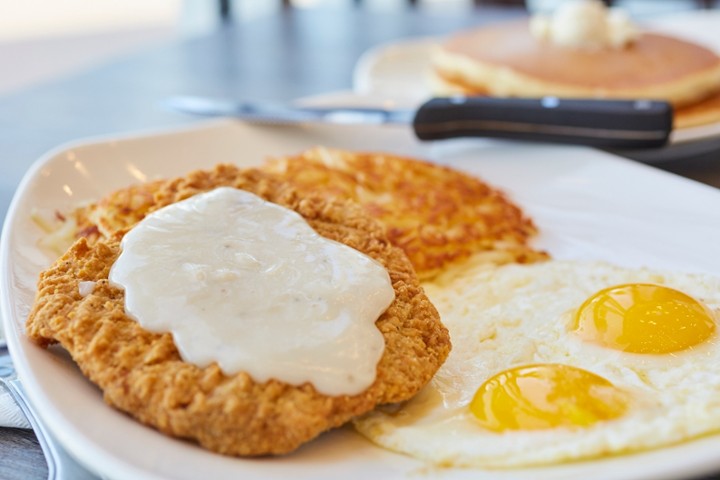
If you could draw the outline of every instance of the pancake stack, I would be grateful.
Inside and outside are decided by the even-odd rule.
[[[720,121],[720,56],[707,48],[679,39],[655,33],[637,31],[639,35],[632,41],[624,45],[609,45],[598,48],[585,48],[560,44],[533,34],[531,22],[523,21],[480,28],[456,34],[437,47],[433,55],[433,87],[436,94],[446,95],[457,94],[508,97],[536,97],[551,96],[577,98],[653,99],[670,101],[676,109],[675,127],[685,127]]]

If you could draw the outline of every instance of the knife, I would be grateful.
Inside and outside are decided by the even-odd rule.
[[[465,137],[482,137],[572,144],[615,149],[644,149],[661,147],[666,144],[672,130],[673,110],[669,102],[648,100],[616,100],[541,98],[509,98],[457,96],[431,99],[416,109],[300,106],[250,101],[239,101],[184,96],[171,98],[165,103],[169,109],[196,115],[234,117],[253,122],[278,123],[312,123],[317,122],[348,125],[361,124],[410,124],[419,140],[438,140]]]

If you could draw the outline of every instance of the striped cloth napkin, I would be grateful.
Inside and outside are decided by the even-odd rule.
[[[0,386],[0,427],[21,428],[31,428],[20,408],[18,407],[10,393],[2,386]],[[5,341],[1,324],[0,327],[0,344],[4,345]]]
[[[0,427],[21,428],[31,428],[28,422],[20,409],[17,405],[12,397],[4,388],[0,387]]]

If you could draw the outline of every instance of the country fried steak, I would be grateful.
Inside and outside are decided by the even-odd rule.
[[[382,226],[351,202],[300,194],[293,186],[270,174],[254,169],[242,170],[234,166],[222,165],[211,171],[196,171],[184,177],[153,185],[152,200],[146,195],[143,201],[144,215],[164,206],[220,186],[229,186],[245,190],[297,212],[320,234],[356,249],[380,262],[389,272],[396,298],[375,323],[385,339],[385,349],[377,368],[377,378],[368,389],[357,395],[330,396],[321,394],[310,384],[294,386],[275,380],[259,383],[245,373],[225,375],[215,363],[205,369],[183,361],[169,333],[151,333],[124,313],[124,291],[109,284],[107,274],[120,252],[119,242],[128,224],[107,238],[100,236],[95,240],[80,238],[59,260],[40,276],[36,300],[26,325],[27,333],[32,340],[42,346],[58,343],[70,353],[85,375],[102,389],[105,401],[142,422],[172,436],[195,440],[210,450],[229,455],[251,456],[287,453],[320,434],[374,408],[378,404],[399,402],[411,398],[432,377],[449,353],[450,345],[448,333],[421,287],[407,256],[389,241]],[[94,282],[90,293],[80,286],[82,282]]]

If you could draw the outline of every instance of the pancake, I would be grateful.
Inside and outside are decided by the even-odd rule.
[[[686,106],[676,110],[674,114],[674,126],[677,128],[684,128],[705,125],[717,122],[720,122],[720,91],[706,99],[693,105]]]
[[[185,177],[164,182],[156,191],[152,202],[145,205],[148,212],[219,186],[229,186],[249,191],[265,199],[296,211],[321,235],[354,248],[373,258],[387,269],[395,292],[395,300],[375,323],[385,339],[385,349],[377,367],[376,379],[369,388],[357,395],[328,396],[320,393],[309,383],[294,386],[272,379],[263,383],[255,382],[246,372],[226,376],[215,362],[204,368],[182,361],[170,333],[151,333],[124,312],[124,291],[108,283],[109,270],[119,255],[120,233],[109,239],[99,239],[94,242],[82,237],[52,266],[40,276],[36,300],[26,324],[27,336],[42,347],[58,342],[69,352],[84,374],[102,389],[105,401],[142,422],[172,436],[195,440],[206,448],[223,454],[249,456],[287,453],[328,429],[339,426],[379,404],[403,401],[413,396],[433,375],[448,355],[450,348],[448,333],[440,322],[437,312],[424,293],[406,256],[385,237],[382,227],[352,203],[298,195],[289,184],[257,170],[241,170],[232,166],[218,166],[214,170],[194,172]],[[85,282],[93,282],[91,291],[84,290]]]
[[[678,108],[695,104],[720,92],[720,57],[710,50],[695,44],[675,38],[645,31],[635,42],[623,48],[575,49],[555,45],[551,42],[538,40],[531,34],[528,22],[524,21],[479,28],[453,35],[435,49],[432,58],[433,69],[445,84],[456,85],[466,93],[527,97],[551,96],[589,98],[630,98],[665,99]]]
[[[705,125],[720,122],[720,91],[703,100],[698,103],[675,109],[673,117],[673,124],[674,128],[686,128]],[[455,95],[476,96],[487,96],[488,92],[483,89],[475,89],[471,86],[458,81],[454,81],[444,78],[436,72],[431,72],[429,80],[432,91],[439,96],[451,96]]]
[[[534,250],[527,244],[536,233],[535,225],[505,194],[474,177],[449,168],[431,163],[384,153],[365,153],[341,151],[318,147],[295,156],[273,159],[261,168],[266,171],[271,172],[290,182],[303,194],[321,194],[327,197],[350,199],[360,204],[366,212],[384,224],[390,241],[404,250],[421,279],[426,279],[479,253],[492,253],[482,258],[497,264],[516,262],[524,263],[547,258],[545,253]]]

